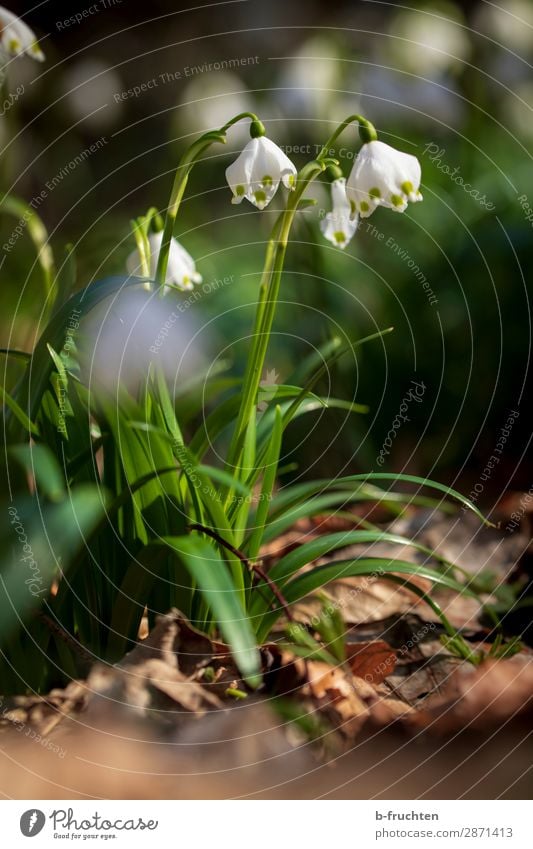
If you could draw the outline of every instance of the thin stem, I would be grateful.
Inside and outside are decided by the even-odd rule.
[[[150,276],[150,266],[149,255],[150,249],[147,235],[144,228],[142,220],[136,219],[132,219],[131,224],[132,232],[134,236],[138,253],[139,255],[141,276],[148,279]]]
[[[355,121],[359,124],[359,131],[362,142],[366,142],[377,138],[377,133],[373,125],[363,116],[356,114],[350,116],[343,121],[324,145],[316,161],[308,163],[298,175],[296,187],[289,199],[281,220],[279,236],[271,238],[267,251],[255,322],[251,356],[248,361],[243,384],[243,394],[236,425],[228,455],[227,468],[236,465],[240,454],[247,424],[257,395],[277,302],[281,277],[289,234],[299,201],[310,182],[327,167],[330,161],[328,154],[333,144],[346,127]]]
[[[95,659],[93,655],[81,645],[79,641],[71,634],[56,620],[44,613],[40,611],[37,614],[37,618],[43,622],[49,630],[69,646],[78,657],[91,665]]]
[[[183,156],[176,170],[168,206],[166,212],[161,247],[159,253],[155,277],[156,287],[162,287],[165,283],[168,264],[170,247],[177,215],[187,184],[189,175],[198,157],[215,142],[226,143],[224,132],[214,131],[205,134],[190,146]]]
[[[290,610],[289,604],[278,587],[258,564],[249,560],[241,551],[223,538],[213,529],[197,523],[189,524],[189,529],[201,532],[213,539],[237,557],[248,570],[256,574],[269,588],[283,609],[286,616],[289,621],[294,622],[294,618]]]
[[[190,523],[188,526],[190,530],[195,530],[203,533],[213,539],[238,558],[247,569],[251,569],[251,565],[249,561],[243,553],[231,543],[223,538],[218,532],[211,528],[199,523]]]
[[[259,565],[255,562],[249,561],[243,553],[219,536],[216,532],[209,528],[199,524],[194,524],[189,526],[190,529],[199,531],[210,537],[225,547],[233,554],[253,573],[262,580],[272,593],[280,606],[283,610],[288,621],[296,625],[298,624],[291,611],[290,605],[277,585]],[[311,669],[307,658],[303,656],[302,660],[307,681],[309,686],[311,700],[320,708],[320,703],[313,691],[311,684]],[[261,586],[255,588],[261,593]]]
[[[42,220],[32,207],[13,195],[5,194],[0,201],[0,211],[7,213],[19,219],[27,228],[28,234],[34,245],[37,255],[37,260],[41,270],[44,284],[46,306],[43,318],[44,325],[47,321],[47,317],[53,306],[57,293],[54,289],[56,274],[54,258],[47,230]]]
[[[325,162],[314,161],[305,165],[298,176],[295,189],[289,196],[286,208],[282,215],[280,223],[276,223],[275,230],[279,227],[279,234],[273,234],[267,248],[254,329],[251,354],[248,360],[243,383],[242,397],[236,424],[229,450],[226,467],[230,468],[236,466],[242,449],[244,436],[249,418],[255,405],[276,309],[282,273],[290,231],[300,199],[310,182],[326,168]]]
[[[245,118],[249,118],[253,122],[259,122],[258,116],[254,113],[245,111],[235,116],[226,123],[220,130],[220,132],[225,134],[229,128],[239,121]]]
[[[157,287],[161,287],[165,284],[171,242],[178,210],[186,188],[189,175],[197,159],[213,142],[226,143],[226,132],[234,124],[244,118],[249,118],[253,122],[260,122],[257,116],[251,112],[242,112],[232,118],[219,130],[206,133],[189,147],[183,156],[177,168],[165,217],[161,247],[159,253],[155,281]]]
[[[267,245],[264,264],[259,289],[259,294],[252,333],[252,340],[254,340],[260,335],[263,320],[264,312],[268,291],[269,282],[273,264],[276,253],[276,247],[277,241],[284,217],[284,212],[278,216],[273,228]],[[243,382],[243,393],[246,393],[249,389],[250,370],[246,370]]]
[[[348,126],[353,123],[358,123],[359,127],[359,132],[362,143],[377,140],[377,133],[373,124],[364,117],[358,114],[353,114],[348,117],[339,125],[335,131],[325,143],[322,148],[317,158],[319,160],[323,159],[328,153],[337,139]]]

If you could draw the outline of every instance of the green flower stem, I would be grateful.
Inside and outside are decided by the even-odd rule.
[[[262,127],[262,124],[258,117],[255,113],[245,111],[236,115],[227,122],[220,130],[220,132],[225,134],[229,128],[239,121],[245,118],[250,118],[251,122],[256,125]]]
[[[131,227],[136,243],[138,254],[139,254],[141,271],[144,278],[150,278],[149,248],[148,237],[145,229],[143,219],[134,219],[130,222]]]
[[[244,377],[242,397],[236,424],[229,450],[226,466],[230,469],[238,465],[247,424],[255,406],[276,308],[289,234],[300,199],[307,187],[327,166],[325,162],[316,160],[307,164],[299,173],[294,191],[290,195],[279,225],[279,234],[275,233],[267,246],[267,250],[258,303],[251,351]]]
[[[252,334],[252,340],[255,340],[261,332],[268,291],[268,285],[276,252],[277,239],[278,239],[285,213],[282,213],[278,218],[273,228],[267,245],[263,270],[261,276],[258,301],[257,303],[253,329]],[[251,370],[246,370],[243,383],[243,392],[247,392]]]
[[[25,222],[28,232],[36,250],[38,262],[41,270],[45,293],[45,306],[43,316],[43,320],[45,324],[56,298],[57,293],[54,288],[56,272],[53,254],[49,241],[48,233],[42,220],[33,208],[20,199],[5,193],[0,202],[0,211],[12,215],[21,222]]]
[[[206,133],[189,147],[181,159],[176,171],[169,202],[166,213],[161,248],[159,254],[155,277],[156,287],[161,287],[165,284],[171,242],[174,230],[175,222],[179,207],[185,191],[190,173],[198,157],[208,149],[213,142],[226,143],[225,134],[218,132]]]
[[[234,124],[244,118],[250,118],[252,124],[262,126],[257,116],[250,112],[242,112],[230,119],[220,130],[207,132],[191,145],[183,155],[176,170],[172,189],[165,217],[161,247],[159,254],[155,277],[156,287],[161,287],[165,284],[171,242],[178,210],[185,191],[190,173],[198,158],[215,142],[226,143],[226,132]]]
[[[359,125],[359,133],[362,144],[377,140],[378,136],[374,125],[363,116],[357,114],[353,114],[345,119],[338,127],[323,146],[321,151],[317,158],[320,161],[326,156],[331,149],[337,139],[351,123],[356,123]]]

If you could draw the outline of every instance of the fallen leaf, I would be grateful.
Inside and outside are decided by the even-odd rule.
[[[214,656],[228,658],[229,650],[227,646],[221,643],[215,642],[192,626],[179,610],[173,609],[167,614],[158,617],[155,627],[146,639],[138,642],[133,650],[126,655],[119,665],[122,669],[150,658],[156,658],[172,665],[176,664],[181,671],[188,675],[192,674],[201,667],[210,663]]]
[[[381,620],[393,615],[399,615],[416,611],[425,619],[429,620],[435,616],[428,605],[412,592],[389,581],[369,576],[360,578],[341,579],[328,585],[323,592],[329,597],[347,624],[359,624]],[[319,612],[324,602],[317,598],[311,597],[294,605],[293,609],[295,618],[308,624]],[[425,591],[430,590],[430,581],[420,584],[420,579],[416,580]]]
[[[518,655],[512,658],[502,660],[488,659],[477,668],[465,663],[456,669],[440,695],[428,698],[425,703],[425,710],[421,716],[421,721],[429,726],[431,730],[441,733],[448,733],[466,728],[487,731],[526,713],[533,714],[533,658],[529,655]]]
[[[130,664],[124,668],[111,668],[98,664],[93,667],[87,680],[87,686],[91,692],[87,707],[87,716],[91,721],[98,714],[108,714],[110,699],[114,704],[114,710],[127,714],[148,716],[155,721],[174,726],[180,724],[183,718],[183,712],[190,712],[200,716],[207,710],[222,707],[222,703],[214,693],[183,674],[176,666],[154,658],[149,658],[134,664]]]
[[[328,695],[328,691],[335,691],[335,698],[344,697],[355,692],[363,705],[365,699],[375,696],[375,691],[372,685],[362,679],[353,679],[342,666],[334,667],[320,661],[308,661],[307,668],[309,679],[309,687],[314,696],[321,698]]]
[[[344,736],[353,740],[360,731],[369,715],[369,710],[365,700],[374,697],[375,693],[372,687],[364,681],[351,678],[343,668],[330,666],[321,662],[310,662],[306,665],[309,676],[309,688],[315,700],[319,700],[321,710],[325,715],[336,727],[341,729]]]
[[[394,672],[397,660],[397,655],[390,645],[382,640],[369,641],[371,642],[351,643],[346,645],[347,658],[353,674],[372,684],[379,684]]]

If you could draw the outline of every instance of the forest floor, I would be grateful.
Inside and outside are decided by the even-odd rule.
[[[225,646],[196,631],[176,610],[160,617],[154,627],[118,665],[93,664],[86,677],[45,695],[0,698],[0,791],[5,798],[49,799],[80,798],[437,798],[530,798],[533,788],[532,764],[533,662],[531,623],[532,555],[528,514],[515,532],[481,527],[475,517],[415,511],[394,522],[388,530],[410,535],[477,577],[485,591],[482,601],[448,591],[435,591],[435,598],[473,650],[486,656],[478,665],[455,656],[445,644],[441,622],[428,604],[409,591],[379,577],[339,580],[326,589],[346,624],[346,663],[332,666],[318,660],[303,660],[275,639],[263,648],[264,686],[253,694],[242,680]],[[324,532],[342,529],[342,520],[315,520],[297,525],[262,556],[267,567],[295,544]],[[503,621],[507,637],[521,635],[521,649],[510,658],[489,658],[493,636],[486,612],[487,602],[509,611]],[[311,597],[293,608],[296,620],[309,624],[322,603]],[[373,545],[371,555],[420,560],[419,551],[393,550]],[[513,508],[513,495],[500,506],[502,529]],[[353,546],[342,555],[357,556],[366,549]]]

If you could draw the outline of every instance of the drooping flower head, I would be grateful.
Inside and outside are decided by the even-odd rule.
[[[38,44],[34,32],[18,17],[0,5],[0,43],[3,53],[9,56],[16,56],[22,54],[26,54],[39,61],[44,61],[45,57]]]
[[[246,145],[236,161],[226,169],[226,178],[233,194],[232,203],[238,204],[245,198],[261,210],[267,206],[277,191],[280,182],[289,189],[295,188],[297,170],[285,153],[273,142],[264,136],[264,127],[257,121],[253,121],[251,129],[252,138]]]
[[[202,277],[196,270],[195,262],[190,255],[176,239],[172,238],[171,242],[165,283],[185,291],[192,291],[194,284],[202,283]],[[163,237],[163,232],[151,233],[148,237],[150,252],[150,276],[154,279],[156,272],[158,259]],[[130,274],[138,276],[142,267],[141,258],[137,249],[127,258],[127,269]]]
[[[351,216],[351,206],[346,194],[346,178],[339,177],[331,182],[332,209],[322,220],[320,224],[321,230],[325,238],[341,249],[345,248],[353,237],[358,227],[358,215]]]
[[[401,152],[387,144],[377,140],[373,140],[362,145],[346,185],[346,192],[352,208],[352,215],[358,213],[363,217],[369,217],[377,206],[381,205],[401,213],[406,209],[408,201],[415,202],[423,200],[419,189],[421,178],[421,167],[417,158],[413,155]]]

